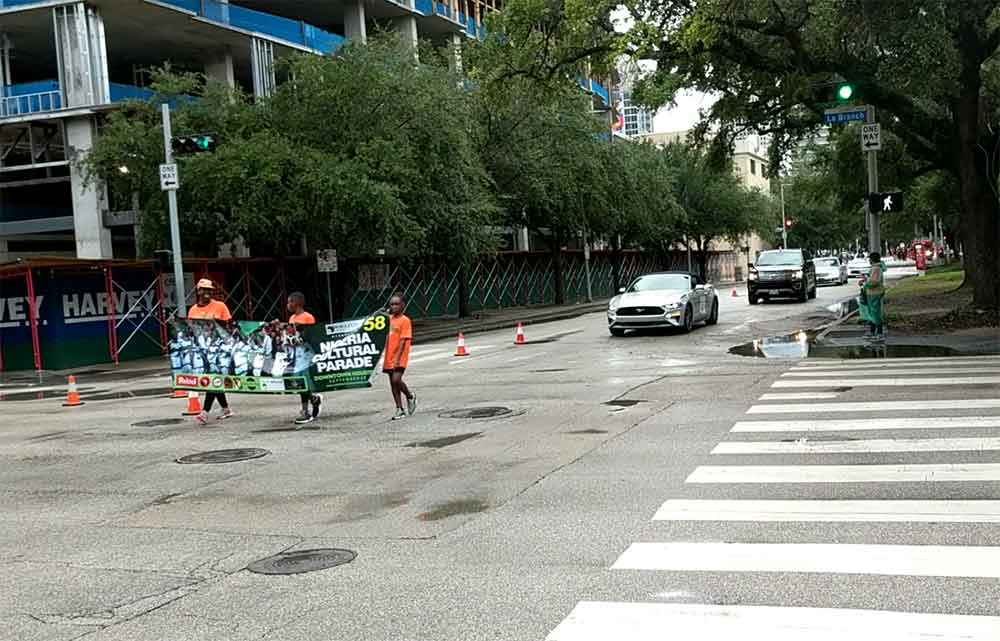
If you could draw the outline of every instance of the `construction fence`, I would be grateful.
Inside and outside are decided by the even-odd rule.
[[[58,370],[165,354],[168,340],[167,321],[177,308],[172,272],[154,261],[100,261],[41,259],[0,266],[0,370]],[[362,316],[384,306],[394,291],[407,295],[409,316],[419,319],[458,316],[461,273],[450,265],[383,258],[353,258],[339,261],[337,273],[320,273],[314,258],[185,259],[185,307],[193,302],[193,285],[199,278],[211,278],[236,319],[255,320],[286,319],[287,294],[295,290],[305,292],[311,310],[320,320]],[[507,252],[482,257],[466,268],[469,312],[555,303],[557,262],[551,252]],[[610,298],[616,292],[615,265],[621,287],[643,273],[668,269],[687,270],[688,258],[682,251],[658,258],[640,251],[592,252],[589,263],[590,293],[594,299]],[[564,251],[561,259],[567,304],[587,300],[587,263],[582,252]],[[739,255],[723,251],[709,255],[708,281],[740,280]]]

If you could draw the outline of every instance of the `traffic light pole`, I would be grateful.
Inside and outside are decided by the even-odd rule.
[[[870,210],[870,198],[866,198],[866,216],[868,232],[868,252],[879,252],[881,247],[880,224],[880,212]],[[870,149],[867,153],[867,166],[868,194],[877,193],[879,189],[878,184],[878,152]],[[866,113],[865,124],[871,124],[875,123],[875,108],[869,104],[865,109]]]
[[[176,308],[177,317],[186,317],[186,295],[183,274],[183,254],[182,254],[176,189],[168,189],[169,222],[173,259],[173,267],[175,284]],[[164,103],[161,107],[165,154],[165,164],[173,164],[171,118],[168,104]]]

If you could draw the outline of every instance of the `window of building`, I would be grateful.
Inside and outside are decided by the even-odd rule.
[[[751,175],[756,175],[756,163],[754,159],[750,159],[750,171]]]

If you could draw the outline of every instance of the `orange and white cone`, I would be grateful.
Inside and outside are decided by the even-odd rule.
[[[187,396],[188,400],[188,406],[186,411],[181,414],[185,416],[196,416],[202,413],[202,407],[200,401],[199,394],[194,391],[189,391]]]
[[[65,407],[73,407],[83,405],[84,403],[81,399],[77,388],[75,376],[71,375],[68,378],[68,390],[66,402],[62,404]]]
[[[189,395],[187,391],[180,389],[175,389],[169,398],[178,399],[186,399]]]
[[[462,357],[470,355],[466,347],[464,333],[458,332],[457,347],[455,355],[457,357]]]
[[[522,345],[526,344],[526,340],[523,325],[520,321],[517,325],[515,338],[514,345]]]

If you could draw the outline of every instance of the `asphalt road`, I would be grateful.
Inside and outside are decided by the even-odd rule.
[[[612,339],[600,314],[528,328],[528,346],[513,346],[513,329],[469,337],[470,358],[455,359],[450,341],[417,346],[407,376],[421,403],[417,416],[393,423],[387,387],[328,395],[318,429],[290,431],[298,399],[231,397],[238,417],[206,429],[178,419],[185,402],[160,397],[161,376],[83,376],[86,406],[64,409],[58,399],[0,401],[0,493],[0,638],[20,641],[85,638],[92,641],[233,640],[579,640],[708,639],[997,639],[1000,565],[997,538],[1000,504],[965,501],[997,499],[1000,404],[999,359],[896,363],[789,362],[729,355],[728,348],[766,335],[789,334],[833,320],[828,308],[854,292],[849,287],[821,289],[817,301],[752,306],[721,291],[720,325],[684,335],[666,332]],[[346,565],[293,577],[248,573],[246,564],[283,550],[349,548],[358,558]],[[271,454],[251,461],[213,465],[178,465],[175,458],[196,452],[242,447],[266,448]],[[448,412],[503,408],[496,418],[448,418]],[[925,375],[947,380],[931,388],[906,384]],[[878,385],[830,385],[834,379],[886,381]],[[24,398],[8,387],[6,399]]]

